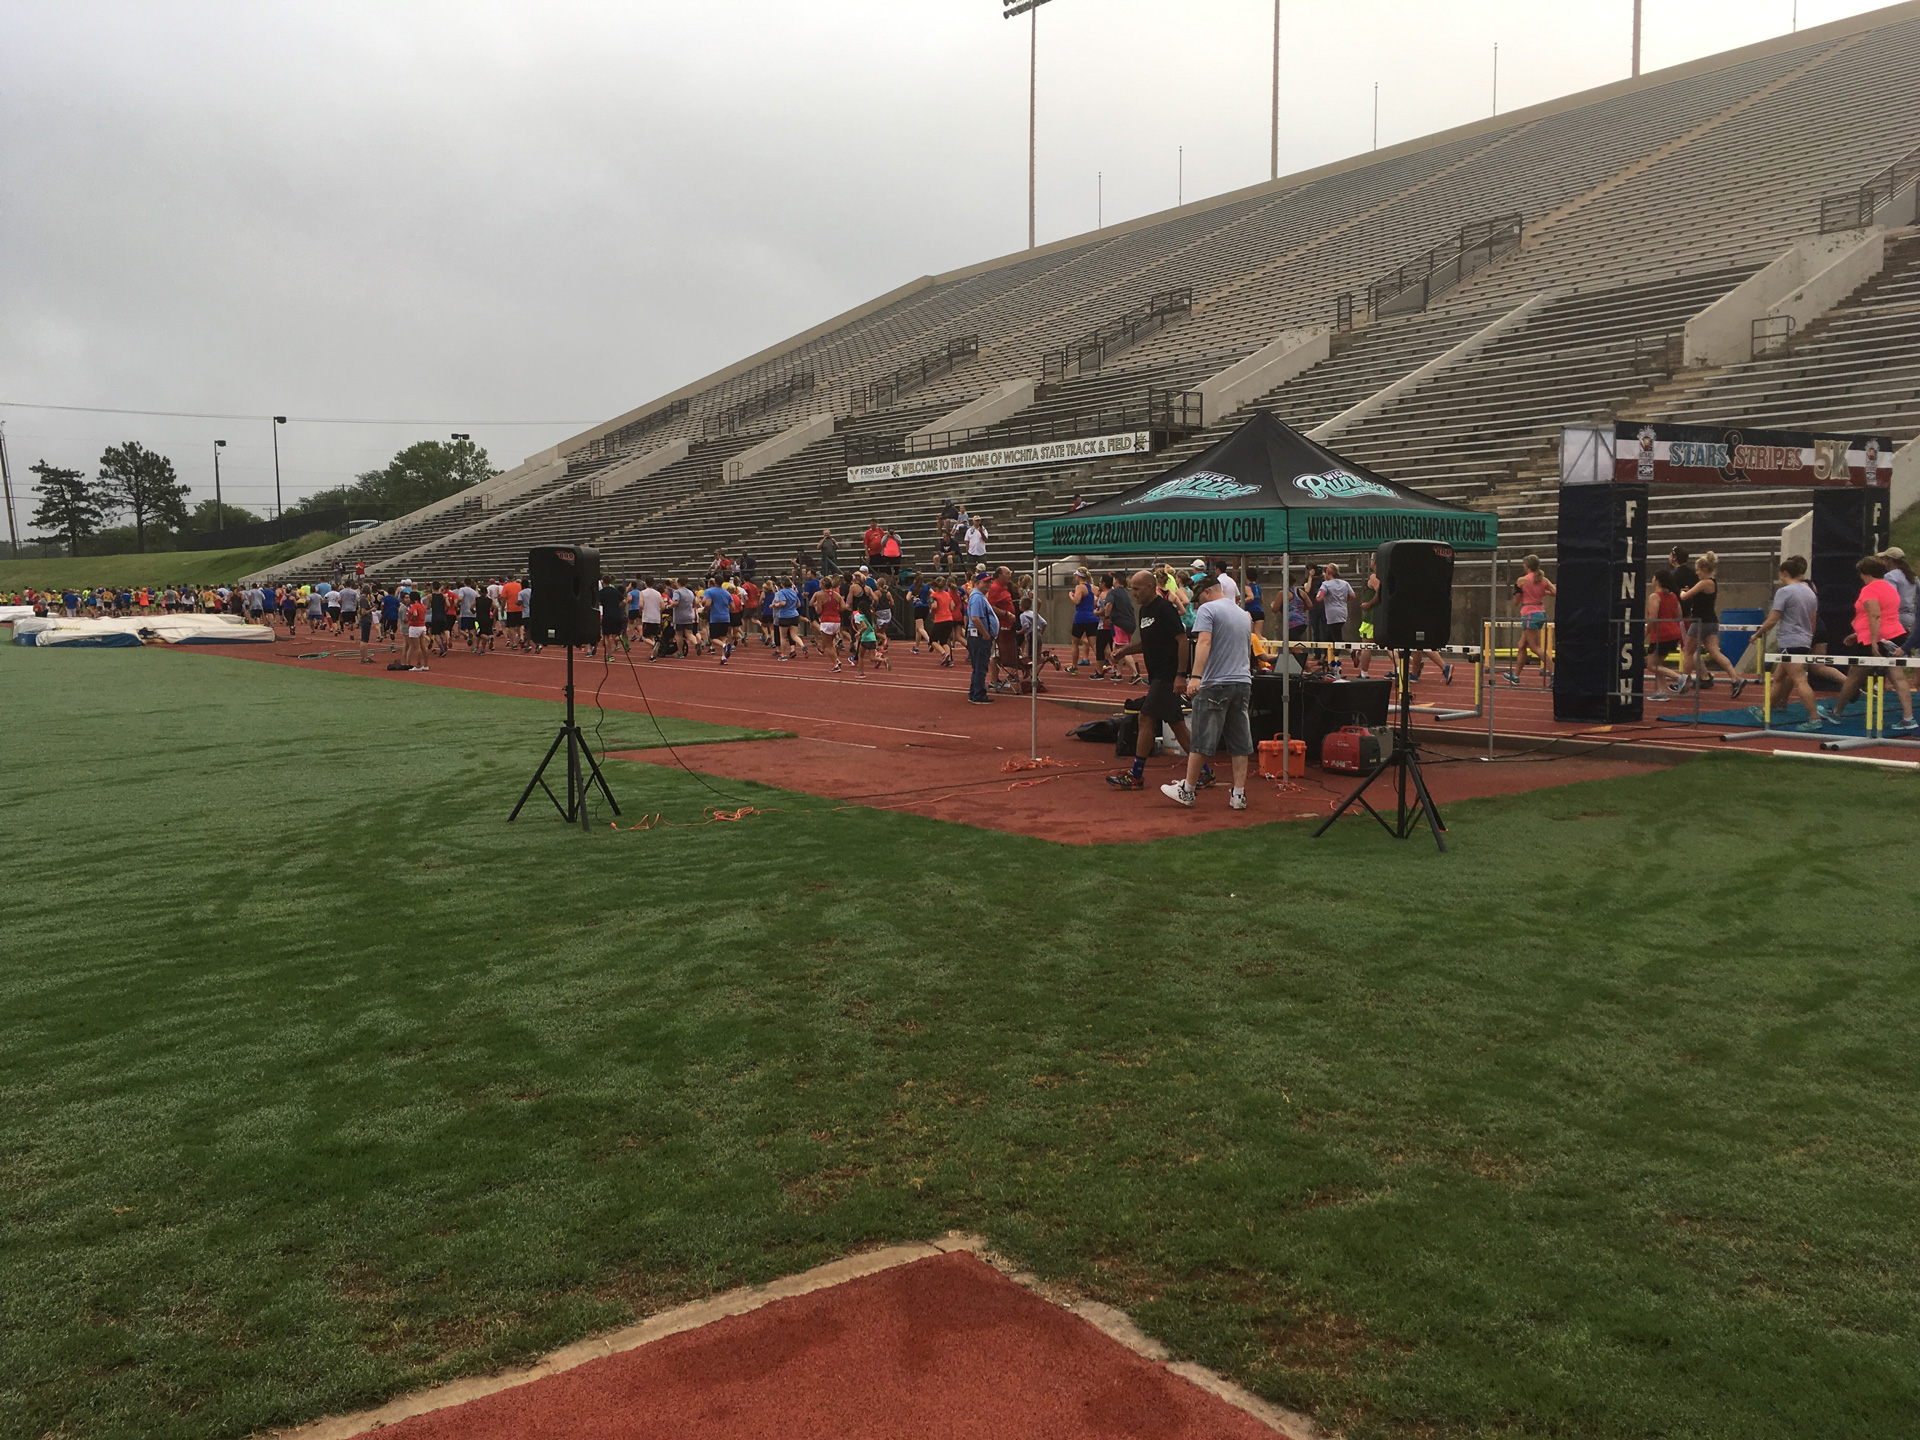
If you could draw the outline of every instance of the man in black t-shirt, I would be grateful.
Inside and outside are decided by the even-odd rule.
[[[625,631],[625,590],[608,578],[596,593],[601,616],[601,638],[610,658]],[[590,654],[598,654],[598,645],[590,649]]]
[[[1181,623],[1179,610],[1160,592],[1151,573],[1139,570],[1130,577],[1128,588],[1135,603],[1137,627],[1132,643],[1113,652],[1113,662],[1137,653],[1145,660],[1148,690],[1140,703],[1135,757],[1130,770],[1108,776],[1108,783],[1116,789],[1143,790],[1146,759],[1152,754],[1161,721],[1167,722],[1184,750],[1192,745],[1177,687],[1178,678],[1186,666],[1188,635]]]

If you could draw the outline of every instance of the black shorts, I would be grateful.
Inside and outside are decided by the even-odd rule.
[[[516,629],[522,627],[522,615],[520,611],[509,610],[505,616],[505,623],[507,630]]]
[[[723,638],[727,636],[731,628],[731,621],[710,621],[708,626],[710,638]]]
[[[451,629],[451,622],[447,617],[429,618],[429,634],[438,635],[449,633]]]
[[[916,605],[912,609],[913,618],[917,621],[922,621],[926,620],[930,612],[930,607]]]
[[[623,618],[616,616],[611,617],[603,615],[601,629],[603,636],[619,636],[624,632],[625,624]]]
[[[1185,717],[1181,702],[1175,690],[1176,680],[1172,677],[1150,678],[1147,690],[1140,704],[1139,713],[1144,716],[1173,723],[1183,722]]]
[[[363,642],[371,639],[372,623],[371,611],[360,616],[359,623],[360,634]]]
[[[1082,638],[1095,635],[1099,629],[1098,623],[1094,621],[1074,621],[1071,626],[1071,635],[1075,638]]]
[[[475,629],[476,625],[476,621],[475,617],[468,616],[459,618],[457,624],[459,629],[463,631],[471,631]]]
[[[932,621],[929,632],[933,642],[945,645],[951,643],[955,621]]]
[[[681,622],[675,621],[674,626],[675,634],[686,634],[694,632],[697,628],[696,624],[692,622]]]
[[[1887,657],[1901,654],[1900,637],[1884,638],[1877,647],[1850,634],[1842,641],[1839,654],[1858,657]]]
[[[491,616],[478,618],[478,630],[481,635],[491,637],[494,632],[494,623]]]
[[[655,639],[659,636],[662,627],[660,621],[643,622],[641,626],[641,632],[644,638]]]

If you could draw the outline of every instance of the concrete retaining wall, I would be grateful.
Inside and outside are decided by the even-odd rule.
[[[723,469],[723,477],[727,483],[733,483],[757,473],[790,456],[817,440],[833,433],[836,419],[830,414],[816,414],[727,461]]]
[[[986,426],[996,423],[1028,407],[1033,403],[1037,387],[1036,382],[1030,379],[1013,379],[1001,384],[914,432],[912,438]]]
[[[1884,256],[1884,228],[1802,238],[1767,266],[1690,319],[1685,328],[1684,363],[1689,366],[1746,364],[1752,357],[1752,325],[1755,320],[1776,315],[1792,316],[1798,329],[1830,309],[1882,268]]]
[[[1470,357],[1504,334],[1524,324],[1531,315],[1554,296],[1550,291],[1535,295],[1441,354],[1307,433],[1308,438],[1324,442],[1379,411],[1435,376]]]
[[[682,438],[612,467],[593,478],[590,483],[590,493],[598,498],[609,495],[686,457],[690,452],[692,440]]]
[[[1203,400],[1203,423],[1210,426],[1252,400],[1263,395],[1327,358],[1330,352],[1330,333],[1325,326],[1285,332],[1276,340],[1197,386]]]

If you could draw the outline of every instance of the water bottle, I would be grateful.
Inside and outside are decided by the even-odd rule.
[[[1334,679],[1338,681],[1341,677],[1341,659],[1336,655],[1331,662],[1331,672]]]

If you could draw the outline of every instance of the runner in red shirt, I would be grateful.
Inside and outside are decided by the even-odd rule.
[[[408,669],[424,671],[428,669],[427,641],[427,606],[419,597],[419,592],[415,592],[415,597],[406,609],[406,640],[403,655]]]

